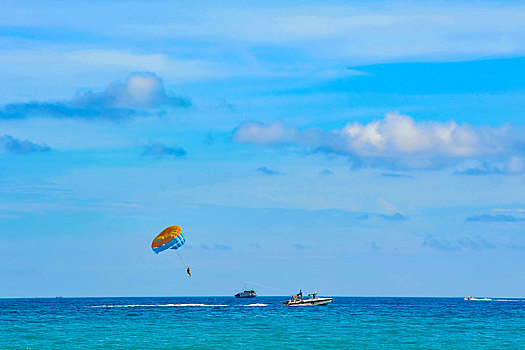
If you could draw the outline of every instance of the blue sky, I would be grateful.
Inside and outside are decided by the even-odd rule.
[[[247,283],[264,295],[287,295],[300,288],[333,295],[391,296],[524,296],[525,230],[525,132],[522,114],[525,107],[525,8],[521,2],[294,2],[195,2],[77,1],[5,1],[0,18],[0,250],[0,297],[160,295],[229,295]],[[153,254],[149,243],[164,227],[179,223],[188,237],[181,254],[195,271],[189,280],[175,253]]]

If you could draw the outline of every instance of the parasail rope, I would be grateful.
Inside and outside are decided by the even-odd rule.
[[[254,282],[246,281],[245,283],[249,285],[253,285],[265,288],[274,289],[272,290],[277,290],[277,288],[270,286],[265,285],[256,283]]]
[[[175,251],[180,259],[183,265],[187,268],[189,267],[184,261],[182,257],[179,253],[178,250],[175,250]]]

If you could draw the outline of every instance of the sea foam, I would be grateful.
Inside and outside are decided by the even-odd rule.
[[[225,307],[229,305],[221,304],[131,304],[129,305],[99,305],[89,306],[87,307],[94,308],[123,308],[144,307]]]

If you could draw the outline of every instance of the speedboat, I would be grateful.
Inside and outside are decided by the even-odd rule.
[[[297,306],[320,305],[326,305],[330,304],[333,300],[333,298],[329,297],[319,297],[317,296],[317,292],[313,292],[315,293],[309,294],[310,298],[303,299],[301,295],[293,295],[290,299],[283,302],[283,305],[288,306]]]
[[[464,300],[473,301],[490,301],[493,299],[487,298],[479,298],[471,297],[467,297],[465,298],[464,299]]]

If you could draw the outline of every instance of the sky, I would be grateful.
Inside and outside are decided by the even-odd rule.
[[[525,297],[525,122],[525,4],[513,1],[362,1],[176,2],[154,1],[5,1],[0,12],[0,285],[0,297],[230,295],[248,285],[263,295],[283,295],[316,289],[323,295],[362,296],[471,296]],[[152,239],[167,226],[176,224],[183,227],[187,243],[179,250],[184,262],[192,267],[193,277],[188,278],[179,257],[172,250],[155,255],[150,248]]]

